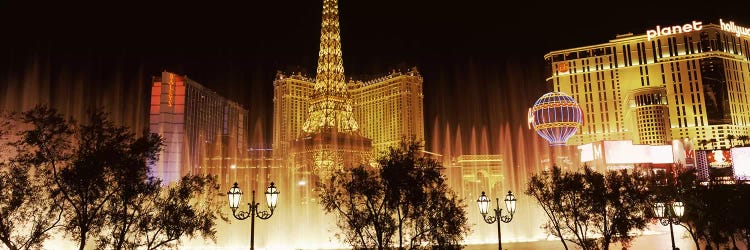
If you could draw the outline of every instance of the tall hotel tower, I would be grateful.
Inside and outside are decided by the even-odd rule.
[[[153,174],[161,179],[167,184],[175,182],[187,174],[210,174],[218,176],[220,183],[225,184],[231,182],[228,169],[241,168],[247,165],[246,153],[247,143],[247,121],[248,111],[237,103],[226,99],[215,92],[184,76],[180,76],[169,72],[163,72],[160,77],[153,77],[150,112],[150,132],[160,134],[165,140],[165,144],[158,161],[153,168]]]
[[[374,156],[392,146],[397,146],[403,137],[414,137],[424,140],[424,123],[422,86],[423,80],[418,71],[414,68],[405,72],[394,71],[379,78],[367,81],[346,81],[343,68],[337,0],[324,0],[320,47],[317,72],[315,79],[296,73],[288,74],[278,73],[274,82],[274,112],[272,145],[275,157],[286,159],[297,154],[292,152],[294,145],[301,146],[300,142],[321,131],[333,130],[340,134],[358,134],[370,140],[359,146],[372,147],[370,156]],[[316,153],[319,159],[323,151]],[[342,155],[333,157],[342,160]],[[300,162],[298,157],[294,161]]]
[[[716,139],[715,147],[727,147],[731,142],[725,138],[730,135],[738,136],[750,135],[750,36],[732,22],[719,21],[719,25],[694,21],[685,24],[658,26],[640,35],[627,34],[618,36],[607,43],[550,52],[545,57],[548,75],[547,80],[554,90],[568,93],[578,101],[584,113],[584,124],[579,133],[570,139],[569,144],[578,145],[601,140],[631,140],[637,144],[663,145],[677,139],[698,141]]]

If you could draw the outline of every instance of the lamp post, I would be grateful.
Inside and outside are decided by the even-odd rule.
[[[502,210],[499,204],[499,198],[496,198],[497,206],[494,210],[495,214],[494,216],[487,216],[489,205],[490,207],[490,199],[486,196],[484,190],[481,195],[477,201],[479,208],[485,222],[491,224],[497,222],[498,234],[498,246],[500,250],[502,250],[501,230],[501,226],[500,222],[509,223],[513,218],[515,212],[516,204],[516,200],[514,196],[510,190],[504,199],[506,208],[509,213],[508,215],[501,215]]]
[[[234,185],[228,192],[229,204],[235,218],[239,220],[251,219],[251,238],[250,249],[254,250],[254,225],[255,217],[265,220],[270,218],[272,216],[277,203],[279,192],[277,188],[275,187],[272,181],[265,193],[267,201],[268,207],[271,211],[258,211],[259,203],[255,203],[255,190],[252,191],[252,202],[248,203],[249,211],[237,211],[243,193],[235,182]]]
[[[658,203],[654,204],[654,210],[656,217],[664,227],[665,226],[669,225],[672,247],[673,250],[677,250],[675,243],[673,229],[673,224],[679,225],[679,219],[683,216],[685,208],[683,203],[678,201],[670,203]]]

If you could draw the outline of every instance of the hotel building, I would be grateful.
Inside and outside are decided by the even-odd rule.
[[[717,25],[696,21],[685,24],[664,24],[639,35],[628,34],[618,35],[607,43],[555,51],[545,54],[547,82],[556,91],[566,92],[579,102],[584,114],[584,123],[579,132],[568,141],[568,145],[578,145],[605,140],[632,140],[634,144],[665,145],[676,139],[690,140],[702,148],[727,148],[732,142],[726,138],[730,135],[737,137],[750,134],[750,35],[747,30],[731,22],[719,19]],[[696,142],[716,140],[715,145],[701,145]]]
[[[276,158],[284,158],[290,155],[293,141],[305,136],[304,124],[311,116],[311,105],[316,89],[316,82],[327,82],[322,77],[340,79],[341,86],[345,89],[357,131],[360,135],[371,140],[372,152],[376,154],[386,150],[391,146],[398,146],[402,138],[414,136],[417,140],[424,140],[424,123],[422,86],[423,80],[416,67],[404,72],[394,71],[382,77],[366,81],[344,80],[338,25],[338,16],[326,15],[331,12],[328,7],[338,14],[335,1],[324,1],[324,20],[324,24],[321,35],[321,56],[318,63],[318,75],[313,78],[297,73],[286,74],[279,71],[274,82],[274,108],[272,146]],[[336,57],[324,60],[328,52]],[[327,38],[336,36],[335,43],[331,43]],[[330,73],[324,72],[332,67],[336,69]]]
[[[230,169],[245,168],[249,160],[246,156],[247,146],[248,110],[237,103],[226,99],[213,91],[186,77],[169,72],[162,72],[161,77],[154,77],[152,86],[150,112],[150,132],[160,134],[164,139],[164,147],[157,162],[152,166],[153,174],[161,179],[167,184],[178,181],[181,177],[187,174],[210,174],[219,176],[220,183],[230,183]]]

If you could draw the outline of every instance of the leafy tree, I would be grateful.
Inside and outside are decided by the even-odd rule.
[[[741,142],[742,146],[745,146],[747,142],[750,138],[750,136],[746,135],[741,135],[736,138]]]
[[[187,176],[183,177],[176,185],[164,188],[157,195],[149,197],[148,205],[143,207],[146,212],[142,212],[143,216],[139,219],[134,236],[138,240],[136,245],[145,247],[147,249],[160,249],[166,247],[172,247],[184,237],[193,238],[197,236],[207,239],[216,240],[216,219],[230,221],[221,211],[223,201],[216,176]]]
[[[58,200],[53,198],[52,183],[49,170],[58,163],[66,161],[69,154],[69,143],[72,132],[71,128],[65,119],[55,111],[44,106],[39,106],[22,114],[4,114],[3,119],[0,123],[0,138],[2,136],[0,172],[0,203],[0,240],[9,249],[33,249],[40,248],[44,241],[48,239],[53,229],[59,226],[61,220],[62,208]]]
[[[634,230],[642,230],[648,225],[648,219],[644,216],[646,211],[650,211],[650,193],[648,189],[647,180],[636,173],[630,173],[624,171],[610,171],[605,174],[603,189],[604,199],[593,199],[599,200],[597,205],[602,207],[598,210],[602,215],[598,218],[604,221],[598,221],[598,226],[596,231],[602,235],[600,242],[603,249],[608,249],[611,242],[619,242],[623,245],[629,245],[635,236],[629,233]],[[586,175],[597,176],[596,174],[586,173]],[[587,172],[592,170],[586,168]]]
[[[360,166],[347,171],[334,174],[329,182],[325,183],[321,195],[321,202],[326,212],[340,215],[339,225],[342,230],[341,239],[357,248],[375,248],[382,249],[391,247],[393,238],[398,237],[398,247],[402,249],[407,242],[412,249],[425,245],[440,249],[453,248],[460,248],[460,242],[468,231],[467,220],[462,203],[448,187],[441,173],[443,167],[435,160],[422,155],[420,143],[414,140],[403,139],[400,148],[392,148],[378,160],[380,169],[364,166]]]
[[[610,243],[617,242],[627,245],[632,241],[631,231],[644,229],[648,222],[643,215],[644,211],[648,209],[649,192],[645,180],[636,174],[620,171],[611,171],[604,174],[596,172],[586,166],[583,172],[563,172],[559,167],[555,166],[550,170],[534,175],[527,186],[526,193],[536,199],[547,215],[549,220],[543,227],[550,234],[560,238],[567,250],[566,241],[572,242],[584,249],[608,249]],[[600,239],[593,238],[595,234],[602,235]]]
[[[24,149],[19,143],[21,130],[28,125],[20,121],[20,117],[15,114],[1,114],[0,119],[0,181],[0,219],[0,241],[8,249],[14,250],[21,249],[35,249],[40,248],[43,242],[50,237],[49,233],[59,224],[61,217],[61,209],[51,200],[45,199],[49,191],[46,187],[43,172],[38,170],[35,165],[25,164],[18,153]]]
[[[564,175],[559,167],[555,166],[551,169],[532,176],[527,185],[526,194],[535,198],[549,219],[542,227],[548,234],[553,235],[559,238],[565,249],[569,249],[568,248],[562,229],[563,212],[561,208],[562,200],[562,184]]]
[[[729,142],[729,148],[730,148],[734,146],[734,140],[737,139],[737,136],[733,134],[730,134],[726,136],[726,138]]]
[[[41,182],[50,188],[49,197],[46,201],[53,202],[62,212],[64,229],[72,239],[78,241],[79,249],[84,249],[88,242],[95,239],[101,249],[124,249],[143,248],[152,249],[174,246],[181,238],[201,235],[205,238],[215,239],[215,219],[220,218],[228,220],[219,210],[217,177],[207,176],[186,176],[177,185],[169,187],[161,185],[161,180],[149,176],[148,163],[156,160],[163,141],[158,135],[146,133],[138,138],[125,127],[114,125],[103,112],[91,112],[84,124],[69,122],[52,109],[39,107],[24,113],[23,119],[31,128],[23,132],[20,145],[24,147],[18,162],[38,167],[47,178]]]
[[[376,170],[363,165],[344,172],[334,173],[328,183],[322,184],[321,201],[325,212],[337,214],[340,218],[337,223],[342,232],[338,237],[356,249],[384,249],[390,245],[391,238],[396,230],[396,218],[387,210],[384,195],[385,189]]]
[[[694,242],[697,249],[700,249],[699,241],[703,231],[704,225],[704,218],[702,210],[702,198],[700,196],[697,176],[694,169],[678,172],[676,178],[665,174],[650,176],[650,189],[653,190],[653,201],[681,201],[685,206],[684,214],[679,225],[685,228],[686,232]]]
[[[706,150],[707,150],[707,146],[710,142],[710,141],[703,139],[701,140],[699,140],[698,143],[701,147],[701,149]]]
[[[105,219],[105,234],[98,238],[100,246],[113,249],[134,248],[138,246],[136,236],[133,232],[143,215],[153,212],[146,209],[149,196],[159,195],[161,181],[153,177],[148,177],[149,168],[147,163],[154,163],[163,144],[161,137],[156,134],[146,133],[142,137],[113,142],[125,147],[118,150],[117,154],[119,158],[115,165],[101,174],[105,176],[111,176],[109,186],[105,187],[111,190],[110,196],[102,208],[102,215]],[[133,134],[123,134],[128,138],[134,138]]]

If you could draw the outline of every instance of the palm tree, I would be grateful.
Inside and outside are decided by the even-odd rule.
[[[709,142],[708,140],[702,139],[704,140],[699,140],[698,143],[701,147],[701,149],[706,150],[707,150],[706,146]]]
[[[742,143],[742,146],[745,146],[747,141],[750,139],[750,136],[746,135],[741,135],[736,138]]]
[[[729,148],[732,148],[734,145],[733,141],[737,138],[734,134],[730,134],[726,136],[726,138],[729,142]]]
[[[718,141],[717,140],[716,138],[713,138],[709,140],[710,143],[712,147],[712,151],[714,149],[716,149],[716,145],[714,144]]]

